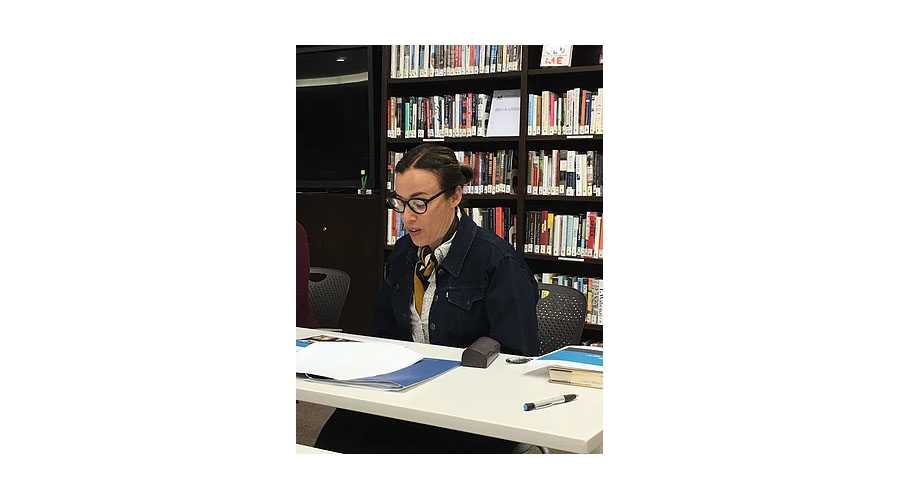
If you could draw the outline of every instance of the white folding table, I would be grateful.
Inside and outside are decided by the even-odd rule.
[[[526,365],[517,365],[504,362],[510,355],[500,354],[487,369],[458,366],[437,377],[401,391],[389,391],[332,385],[310,381],[298,376],[296,382],[296,399],[313,403],[415,422],[577,453],[597,452],[602,442],[602,389],[550,383],[546,370],[525,374]],[[399,341],[342,333],[327,332],[332,336],[371,342],[391,342],[403,345],[428,357],[460,361],[463,349],[459,348]],[[578,394],[574,401],[528,412],[523,410],[523,404],[563,394]],[[320,330],[296,328],[296,338],[303,338],[323,334]]]

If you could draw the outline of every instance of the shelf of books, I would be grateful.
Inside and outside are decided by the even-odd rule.
[[[384,52],[389,55],[389,84],[395,80],[412,78],[419,79],[478,75],[484,77],[500,73],[519,72],[522,67],[522,46],[516,45],[394,45]]]
[[[382,59],[382,109],[385,114],[381,134],[384,193],[392,192],[395,166],[408,149],[424,142],[443,142],[455,152],[460,162],[472,166],[476,177],[465,187],[461,208],[479,224],[512,244],[525,257],[538,281],[556,283],[582,290],[590,302],[582,340],[586,343],[602,342],[602,278],[603,121],[602,46],[567,46],[553,54],[568,54],[568,58],[548,57],[544,45],[398,45],[384,47]],[[405,233],[400,215],[386,208],[384,248],[388,253]],[[549,59],[562,66],[542,67]]]

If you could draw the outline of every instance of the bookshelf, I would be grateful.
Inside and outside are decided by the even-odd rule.
[[[506,72],[408,78],[391,78],[391,46],[384,46],[382,52],[381,127],[378,133],[381,141],[380,176],[380,193],[387,193],[387,166],[390,153],[405,151],[422,142],[434,142],[445,145],[456,151],[464,150],[484,152],[511,149],[517,153],[513,167],[518,172],[514,180],[515,194],[463,194],[463,206],[475,208],[508,207],[516,219],[515,246],[535,274],[552,273],[562,275],[603,278],[603,259],[539,255],[524,252],[527,213],[546,210],[564,214],[603,213],[602,196],[587,196],[535,195],[526,193],[527,152],[553,149],[602,152],[603,134],[527,135],[528,95],[549,91],[565,96],[567,90],[575,88],[588,89],[602,88],[603,66],[601,60],[602,46],[577,45],[573,47],[571,67],[540,68],[541,45],[521,46],[519,70]],[[387,138],[387,102],[391,97],[428,96],[471,92],[489,94],[496,90],[520,90],[520,122],[518,135],[506,137],[450,137],[427,139]],[[603,326],[586,323],[582,335],[583,342],[603,342]],[[387,217],[381,217],[382,248],[386,259],[393,247],[387,243]]]

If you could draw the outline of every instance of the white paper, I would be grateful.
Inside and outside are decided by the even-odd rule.
[[[349,380],[385,374],[405,368],[421,360],[423,356],[403,346],[382,342],[316,342],[296,352],[296,372],[327,377],[338,380]]]

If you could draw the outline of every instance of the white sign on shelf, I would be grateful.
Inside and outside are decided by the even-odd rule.
[[[571,66],[572,45],[564,46],[559,46],[543,45],[540,67],[567,67]]]
[[[521,103],[519,88],[510,90],[500,90],[494,91],[490,111],[486,137],[519,136],[519,123]]]

